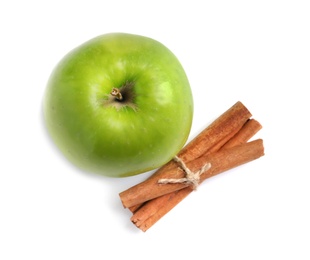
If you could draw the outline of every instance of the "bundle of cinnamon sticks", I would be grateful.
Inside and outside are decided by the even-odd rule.
[[[248,142],[262,127],[260,123],[254,119],[249,111],[241,102],[238,102],[221,115],[182,149],[177,156],[192,172],[199,171],[205,164],[210,163],[211,167],[200,175],[199,183],[210,177],[256,159],[264,155],[263,141],[260,139]],[[130,220],[139,228],[145,232],[174,207],[193,191],[192,185],[186,182],[182,183],[171,183],[161,184],[158,180],[165,179],[177,179],[184,178],[185,173],[183,168],[173,159],[160,168],[150,177],[144,181],[118,194],[124,207],[129,209],[133,214]]]

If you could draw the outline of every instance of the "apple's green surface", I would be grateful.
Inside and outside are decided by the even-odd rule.
[[[47,128],[54,142],[69,160],[82,169],[112,177],[125,177],[145,172],[159,167],[168,161],[179,152],[187,140],[191,127],[193,112],[193,100],[189,83],[181,64],[172,52],[159,42],[149,38],[136,35],[120,33],[111,33],[94,38],[74,49],[61,60],[52,73],[48,82],[44,102],[44,115]]]

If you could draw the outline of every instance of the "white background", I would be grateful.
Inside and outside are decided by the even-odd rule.
[[[64,1],[5,1],[0,2],[0,89],[0,152],[0,260],[35,259],[67,259],[176,259],[180,257],[195,259],[310,259],[310,181],[309,158],[310,134],[309,121],[310,51],[310,12],[309,1],[264,0],[258,1],[160,1],[119,1]],[[190,140],[214,119],[239,100],[244,103],[264,128],[254,137],[264,139],[266,155],[260,159],[207,180],[194,192],[144,234],[129,221],[131,214],[121,206],[118,193],[147,178],[151,173],[124,179],[114,179],[96,176],[78,170],[65,160],[54,146],[46,132],[42,114],[42,100],[47,80],[54,66],[71,49],[95,36],[111,32],[124,32],[144,35],[160,41],[173,51],[184,66],[191,84],[195,103],[195,112]]]

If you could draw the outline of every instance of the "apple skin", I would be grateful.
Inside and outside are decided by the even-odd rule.
[[[43,103],[44,116],[47,129],[55,143],[62,152],[72,163],[88,172],[92,172],[112,177],[124,177],[139,174],[160,167],[174,157],[181,149],[186,142],[191,129],[193,113],[193,100],[190,85],[184,70],[175,55],[163,45],[157,41],[143,36],[123,33],[109,33],[92,39],[74,49],[65,56],[57,65],[49,78]],[[125,102],[117,100],[110,93],[113,88],[120,88],[127,87]]]

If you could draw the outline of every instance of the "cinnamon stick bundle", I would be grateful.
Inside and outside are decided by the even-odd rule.
[[[179,153],[179,156],[193,172],[199,169],[207,162],[211,163],[211,169],[201,175],[200,182],[219,173],[230,169],[239,165],[256,159],[264,155],[264,149],[262,140],[256,140],[250,143],[246,143],[255,133],[261,129],[259,122],[253,119],[249,119],[252,115],[241,102],[238,102],[228,110],[203,131]],[[169,162],[161,168],[152,176],[147,180],[121,193],[120,197],[124,206],[127,207],[134,213],[131,220],[141,230],[145,231],[157,222],[163,216],[194,190],[187,184],[158,184],[158,180],[164,178],[182,178],[184,173],[173,160]]]

